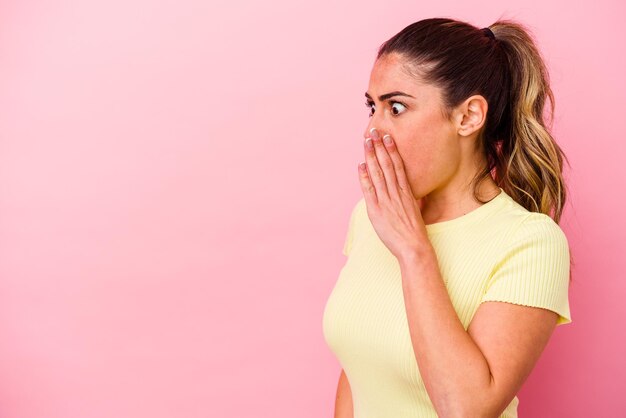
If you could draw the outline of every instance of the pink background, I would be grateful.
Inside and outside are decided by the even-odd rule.
[[[363,96],[377,47],[408,24],[427,17],[454,17],[484,27],[501,16],[519,19],[533,29],[550,68],[557,104],[555,134],[573,166],[565,172],[571,193],[561,225],[568,236],[575,261],[570,296],[573,324],[558,328],[520,395],[520,417],[609,417],[626,411],[626,345],[624,176],[620,169],[626,161],[623,122],[626,105],[623,2],[595,1],[580,9],[569,1],[380,2],[207,1],[4,1],[0,3],[0,414],[1,418],[82,417],[331,417],[340,366],[324,342],[321,323],[324,305],[344,261],[341,251],[350,208],[361,195],[356,168],[362,156],[361,134],[368,119]]]

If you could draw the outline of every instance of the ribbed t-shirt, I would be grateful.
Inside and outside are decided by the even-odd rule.
[[[403,296],[402,280],[398,261],[379,238],[368,218],[365,201],[362,197],[352,209],[343,249],[347,259],[326,302],[323,315],[323,333],[327,344],[339,361],[350,383],[355,418],[429,418],[437,415],[420,375],[411,341]],[[552,218],[542,213],[528,211],[500,188],[500,193],[490,201],[463,215],[453,219],[426,225],[428,236],[436,254],[442,277],[457,315],[466,331],[475,312],[482,301],[499,301],[548,309],[559,314],[557,325],[571,323],[568,295],[570,268],[570,254],[566,235]],[[516,418],[519,400],[516,395],[499,418]]]

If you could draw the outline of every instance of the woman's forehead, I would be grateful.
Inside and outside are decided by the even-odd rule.
[[[385,94],[391,91],[402,91],[415,97],[422,96],[427,96],[433,94],[437,94],[435,87],[422,81],[420,77],[412,68],[408,66],[406,61],[402,59],[396,53],[389,56],[384,56],[375,61],[370,76],[368,91],[369,95],[373,97]]]

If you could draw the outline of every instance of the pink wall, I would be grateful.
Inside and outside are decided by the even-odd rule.
[[[484,27],[502,16],[520,19],[533,28],[550,66],[557,103],[555,132],[573,167],[567,171],[571,193],[562,224],[576,259],[570,296],[573,324],[558,329],[520,395],[522,417],[607,417],[626,410],[625,260],[624,177],[618,167],[626,161],[622,120],[626,103],[623,4],[616,1],[595,1],[584,10],[567,1],[403,2],[259,2],[110,0],[95,2],[1,1],[0,6],[0,414],[1,418],[81,417],[331,417],[339,366],[322,338],[322,309],[344,260],[341,251],[350,208],[361,195],[356,175],[367,116],[363,98],[377,46],[411,22],[427,17],[450,16]]]

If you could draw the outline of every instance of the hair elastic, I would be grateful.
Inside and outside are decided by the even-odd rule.
[[[492,39],[494,40],[496,39],[495,36],[492,31],[489,27],[484,27],[486,28],[482,28],[481,31]]]

